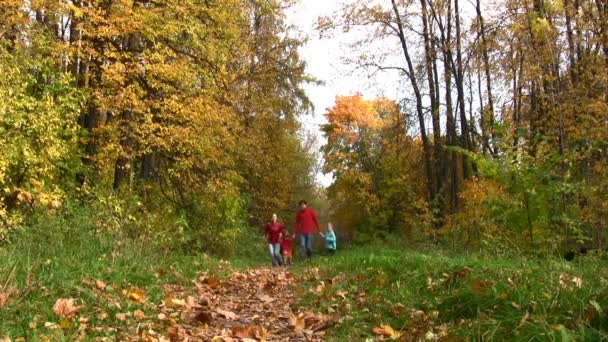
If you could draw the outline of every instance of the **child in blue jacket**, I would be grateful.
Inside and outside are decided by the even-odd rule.
[[[326,246],[326,250],[331,254],[335,253],[337,246],[337,242],[335,233],[333,229],[333,225],[330,223],[328,223],[327,232],[321,235],[324,237]]]

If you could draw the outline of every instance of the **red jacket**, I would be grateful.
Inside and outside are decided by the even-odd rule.
[[[268,239],[268,243],[275,244],[280,243],[280,237],[283,231],[284,227],[284,225],[278,222],[271,222],[266,225],[266,234]]]
[[[292,250],[292,243],[293,241],[289,235],[289,237],[285,236],[281,242],[281,246],[283,250],[283,253],[285,253],[289,254]]]
[[[317,232],[321,231],[320,225],[318,221],[317,216],[314,210],[310,208],[306,207],[306,208],[300,210],[297,214],[296,218],[296,222],[293,230],[293,234],[297,234],[299,232],[302,234],[310,234],[314,232],[314,228],[317,227]]]

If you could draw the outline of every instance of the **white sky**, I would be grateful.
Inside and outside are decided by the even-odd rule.
[[[336,96],[350,95],[360,91],[364,97],[371,98],[383,95],[396,99],[398,94],[383,93],[375,83],[360,73],[353,74],[353,70],[341,62],[341,57],[348,53],[347,45],[349,41],[349,34],[337,34],[333,37],[320,39],[319,34],[315,31],[314,26],[318,17],[330,15],[340,8],[341,2],[354,0],[300,0],[300,2],[286,11],[287,25],[293,25],[300,35],[309,39],[300,51],[300,56],[307,64],[307,73],[312,76],[324,82],[324,85],[306,85],[305,90],[315,107],[314,114],[301,117],[305,129],[316,134],[321,145],[326,143],[318,127],[326,122],[323,115],[327,108],[332,107]],[[332,176],[320,173],[317,177],[317,181],[324,186],[330,185],[332,181]],[[385,83],[390,84],[386,89],[395,89],[397,79],[393,79]]]

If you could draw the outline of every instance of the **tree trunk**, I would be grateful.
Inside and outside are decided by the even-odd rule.
[[[576,78],[577,74],[576,70],[576,48],[574,44],[574,35],[572,27],[572,17],[573,11],[572,0],[564,0],[565,21],[566,27],[566,33],[568,44],[568,57],[570,65],[569,67],[570,71],[570,77],[572,84],[576,84]]]
[[[133,143],[129,126],[132,119],[132,112],[127,110],[128,111],[123,112],[120,124],[122,132],[121,133],[122,138],[120,142],[121,150],[115,164],[114,180],[113,185],[113,189],[116,190],[120,189],[122,185],[126,184],[130,181],[131,171],[130,156]]]
[[[445,30],[446,32],[443,44],[443,53],[444,75],[445,85],[446,89],[445,93],[446,111],[446,136],[447,144],[451,146],[456,145],[456,125],[453,111],[452,94],[452,74],[450,68],[450,57],[449,52],[451,41],[451,1],[448,1],[447,17]],[[449,152],[449,162],[446,171],[448,182],[450,184],[449,191],[449,207],[453,210],[458,207],[459,180],[458,177],[458,155],[454,152]]]
[[[441,176],[439,170],[441,170],[442,154],[441,132],[439,112],[439,104],[438,97],[439,95],[436,91],[437,87],[436,74],[433,67],[435,57],[434,50],[431,43],[431,36],[428,19],[428,13],[426,4],[426,0],[420,0],[422,11],[423,34],[425,57],[425,66],[427,75],[431,106],[431,112],[433,131],[433,135],[434,149],[433,153],[435,176],[434,186],[434,191],[437,195],[441,190]]]
[[[463,142],[463,147],[471,152],[473,149],[470,130],[466,116],[464,84],[464,70],[462,58],[461,33],[459,9],[458,0],[454,0],[455,25],[456,31],[456,82],[458,97],[461,126],[461,131]],[[470,172],[468,162],[465,160],[463,167],[464,177],[467,178],[470,176]]]
[[[486,140],[490,136],[495,139],[493,131],[494,119],[494,106],[492,92],[492,87],[490,65],[488,53],[488,49],[485,31],[485,25],[481,10],[480,0],[476,0],[476,6],[477,16],[479,27],[479,35],[481,39],[481,45],[483,65],[485,76],[486,89],[488,100],[487,116],[486,111],[482,111],[482,116],[484,116],[483,122],[486,124],[485,135]],[[485,143],[493,154],[497,153],[496,147],[492,144],[491,146],[487,140],[483,142]],[[482,126],[482,135],[485,129]]]
[[[424,165],[427,181],[427,190],[430,198],[435,198],[435,193],[433,171],[431,160],[431,151],[425,125],[422,97],[418,83],[415,77],[415,71],[409,52],[401,19],[397,5],[395,0],[391,0],[393,9],[396,19],[399,35],[401,45],[407,65],[407,75],[414,91],[416,99],[416,110],[420,127],[421,138],[423,146],[424,161]]]

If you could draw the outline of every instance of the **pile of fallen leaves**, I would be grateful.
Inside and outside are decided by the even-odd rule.
[[[52,308],[55,317],[36,316],[29,324],[29,329],[38,331],[37,336],[43,340],[53,340],[69,338],[102,341],[112,341],[116,340],[152,342],[171,341],[213,341],[218,342],[241,341],[321,341],[330,322],[329,317],[308,311],[297,310],[294,305],[297,301],[292,292],[293,284],[300,279],[285,269],[268,269],[264,268],[232,273],[226,280],[210,277],[206,272],[199,275],[191,286],[168,284],[162,286],[162,300],[156,301],[149,298],[144,289],[133,287],[119,288],[97,279],[83,279],[81,290],[93,295],[96,301],[87,303],[81,299],[67,298],[58,298]],[[2,342],[11,340],[0,338]]]
[[[184,323],[169,325],[166,330],[171,341],[193,341],[197,340],[216,341],[321,341],[330,321],[327,316],[317,315],[311,312],[294,310],[295,299],[290,289],[296,280],[294,275],[282,269],[257,269],[243,272],[236,272],[226,279],[222,280],[201,275],[196,283],[199,298],[190,297],[184,302],[179,299],[179,293],[169,294],[162,312],[168,319],[179,316]]]

